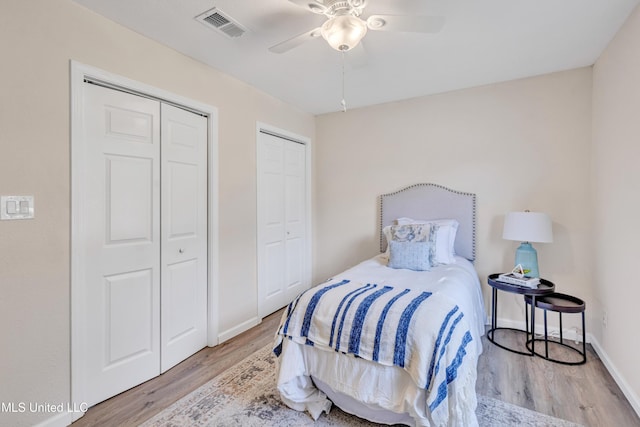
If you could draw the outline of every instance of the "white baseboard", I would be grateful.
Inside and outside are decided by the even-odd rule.
[[[500,327],[512,328],[516,329],[525,330],[526,325],[524,321],[517,321],[506,319],[497,319],[497,326]],[[573,328],[563,328],[563,339],[570,341],[582,342],[582,330],[578,331],[572,327]],[[548,327],[548,335],[555,338],[559,337],[559,328],[555,327]],[[537,335],[544,336],[544,325],[536,323],[536,327],[535,330]],[[587,343],[591,343],[591,334],[587,333],[585,338]]]
[[[254,317],[240,324],[220,333],[218,336],[218,341],[220,344],[259,324],[261,323],[261,319],[257,317]]]
[[[620,374],[611,360],[595,337],[592,337],[590,342],[596,352],[606,368],[622,391],[625,396],[639,417],[640,415],[640,399]]]
[[[65,427],[69,426],[73,422],[72,413],[70,412],[62,412],[35,425],[34,427]]]

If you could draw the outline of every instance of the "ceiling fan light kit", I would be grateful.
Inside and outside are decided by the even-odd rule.
[[[339,15],[328,20],[321,26],[321,34],[331,47],[339,51],[348,51],[357,45],[366,34],[367,30],[367,24],[358,17],[350,15]]]

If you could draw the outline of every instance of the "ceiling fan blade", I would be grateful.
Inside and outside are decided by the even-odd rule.
[[[367,20],[367,25],[370,30],[384,31],[403,32],[437,33],[442,29],[445,21],[444,17],[434,16],[421,16],[399,15],[371,15]]]
[[[314,13],[320,14],[324,14],[328,8],[324,4],[316,0],[289,0],[289,1]]]
[[[289,39],[270,47],[269,51],[280,54],[288,51],[308,41],[316,39],[321,38],[320,28],[319,27]]]

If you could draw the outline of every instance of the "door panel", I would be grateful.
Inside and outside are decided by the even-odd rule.
[[[151,270],[132,272],[105,277],[105,301],[107,318],[105,324],[108,338],[106,351],[108,356],[105,365],[105,369],[109,369],[117,364],[126,363],[132,359],[146,356],[152,353],[154,339],[153,298],[153,276]]]
[[[121,108],[114,106],[106,105],[104,110],[107,115],[105,133],[107,137],[115,139],[124,139],[135,142],[154,144],[153,129],[157,124],[157,117],[146,112],[142,111],[133,111],[125,108]]]
[[[161,371],[165,371],[207,345],[207,119],[195,114],[167,104],[162,104],[162,211],[162,266]]]
[[[305,207],[305,145],[286,141],[284,152],[285,200],[285,219],[286,223],[285,240],[287,259],[286,267],[287,277],[285,295],[287,300],[291,300],[303,290],[303,277],[305,265],[304,259],[305,217],[304,213]]]
[[[284,157],[285,163],[284,173],[285,177],[285,208],[286,230],[285,235],[287,259],[286,268],[286,287],[285,294],[287,299],[292,299],[302,290],[304,262],[304,219],[303,215],[304,207],[304,169],[305,161],[304,156],[305,152],[303,144],[289,143],[285,145]]]
[[[159,355],[160,249],[160,198],[159,185],[160,111],[158,102],[113,90],[87,84],[84,93],[85,112],[84,129],[86,176],[82,186],[82,221],[86,236],[82,249],[86,254],[87,265],[84,274],[84,325],[82,343],[87,359],[85,365],[87,404],[92,405],[158,375],[160,371]]]
[[[258,249],[258,279],[259,315],[263,317],[286,305],[300,292],[305,289],[304,272],[306,268],[306,206],[305,202],[306,180],[306,150],[305,145],[260,132],[260,139],[258,145],[259,178],[258,187],[258,216],[259,226]]]
[[[284,271],[282,267],[285,263],[284,254],[285,256],[284,245],[280,240],[275,242],[267,243],[265,247],[265,267],[264,282],[263,284],[267,301],[277,301],[273,304],[279,305],[279,301],[283,298],[282,294],[283,294]]]
[[[126,156],[120,156],[106,155],[105,160],[106,207],[107,245],[115,244],[150,241],[153,233],[152,227],[153,209],[153,182],[151,178],[153,173],[153,160]]]
[[[198,273],[198,260],[189,260],[167,266],[168,272],[168,285],[164,287],[163,297],[168,298],[172,303],[167,305],[169,312],[162,314],[168,316],[166,324],[168,328],[166,337],[167,341],[166,345],[174,345],[182,336],[195,332],[195,325],[197,325],[198,313],[194,312],[192,308],[197,307],[198,287],[197,273]]]
[[[197,238],[195,233],[198,229],[197,223],[198,219],[198,206],[201,202],[203,197],[199,196],[197,192],[203,188],[198,181],[198,164],[187,164],[169,161],[167,163],[169,170],[168,172],[170,189],[169,187],[170,200],[168,218],[162,220],[168,221],[169,227],[167,238],[174,239]]]
[[[258,147],[260,167],[259,211],[261,214],[259,220],[262,226],[262,232],[258,244],[258,267],[259,315],[263,317],[281,308],[285,299],[286,261],[286,250],[284,236],[286,230],[285,207],[284,168],[284,140],[267,135],[261,134],[261,140]]]
[[[292,299],[301,291],[300,288],[303,280],[302,273],[302,268],[304,264],[303,254],[304,254],[303,242],[301,238],[288,238],[286,242],[286,251],[287,257],[286,264],[286,280],[285,284],[286,288],[286,296],[288,300]]]

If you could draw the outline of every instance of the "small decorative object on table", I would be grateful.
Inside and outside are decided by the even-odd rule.
[[[500,281],[511,284],[528,287],[529,288],[537,288],[540,283],[540,277],[530,277],[525,275],[526,269],[525,271],[520,263],[509,273],[503,273],[499,275],[497,280]]]
[[[512,269],[511,274],[521,279],[526,276],[526,274],[530,272],[530,270],[526,269],[523,268],[522,264],[518,264]]]

